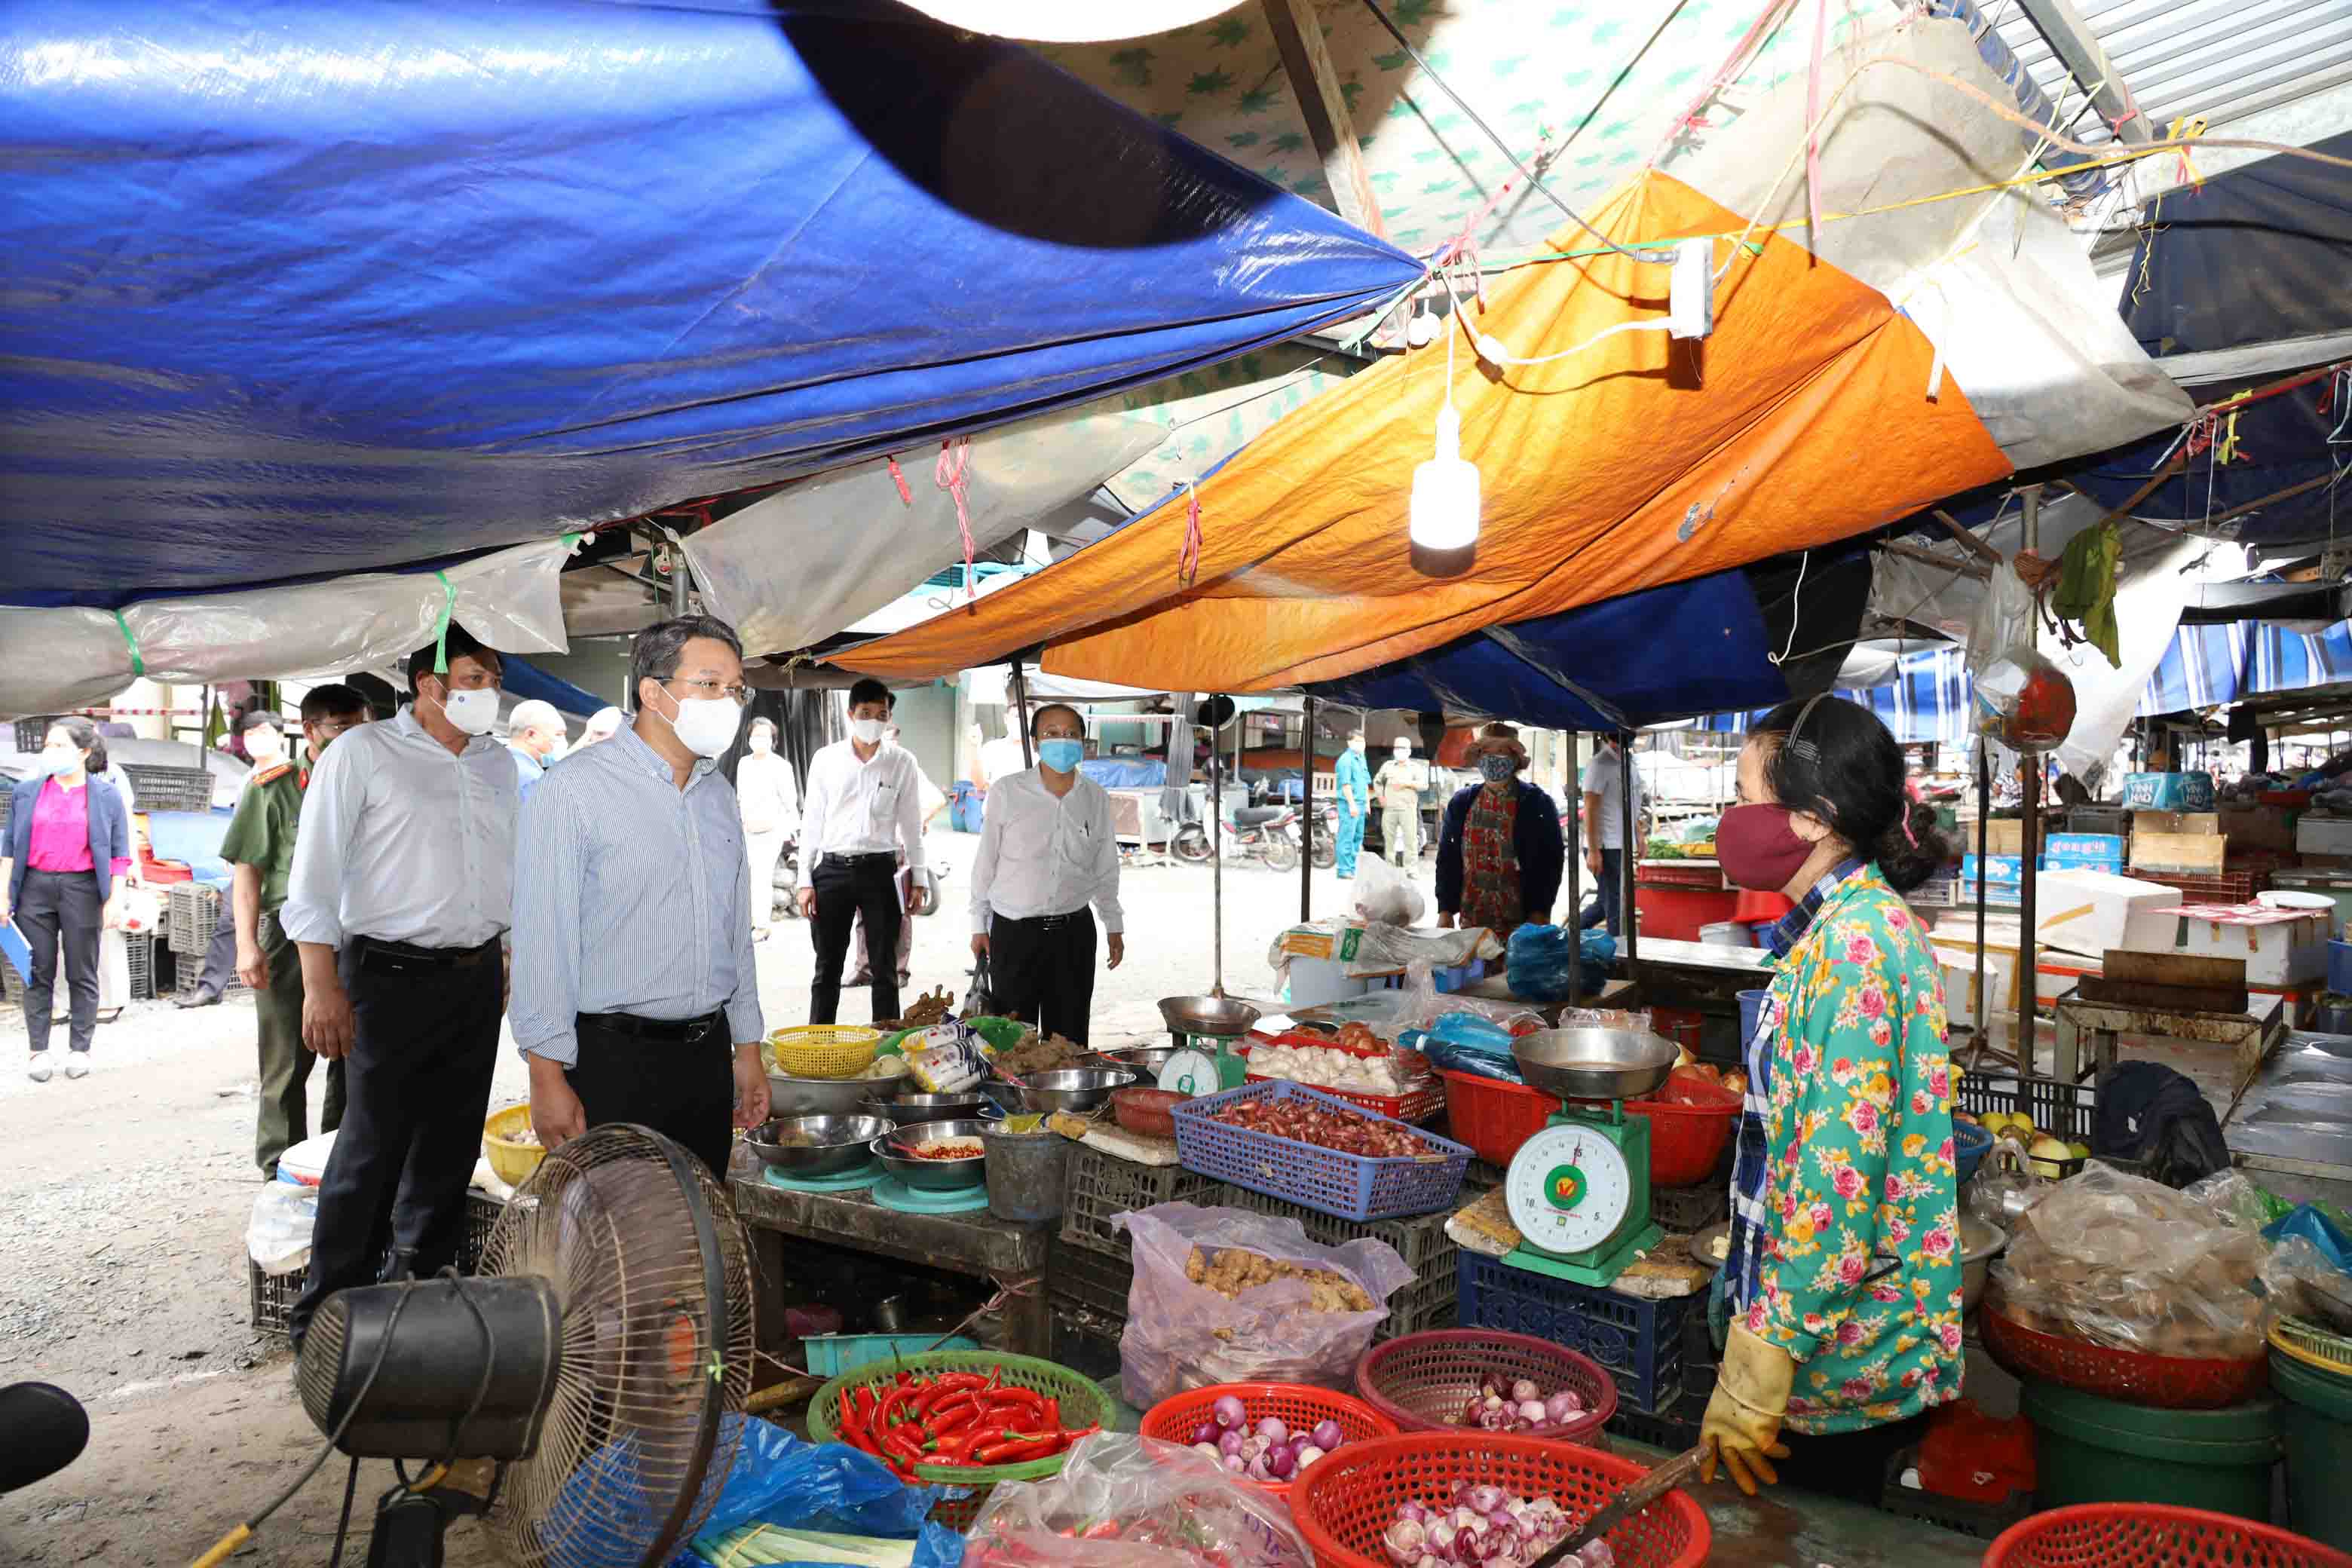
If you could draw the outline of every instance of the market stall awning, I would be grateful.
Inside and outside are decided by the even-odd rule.
[[[1358,312],[1417,275],[1402,252],[1106,98],[1014,44],[967,35],[894,7],[604,5],[526,0],[493,6],[268,0],[238,8],[26,0],[0,19],[0,153],[11,173],[0,405],[0,604],[114,605],[159,594],[395,566],[512,543],[893,451],[925,474],[942,440],[1214,363]]]

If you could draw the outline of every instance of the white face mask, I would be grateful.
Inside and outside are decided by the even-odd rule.
[[[277,761],[284,755],[283,738],[276,731],[265,727],[247,733],[246,749],[249,756],[257,765]]]
[[[885,736],[887,726],[884,721],[869,719],[856,719],[850,721],[849,729],[854,739],[865,745],[878,745]]]
[[[1366,750],[1366,742],[1360,739],[1352,741],[1349,743],[1350,750],[1359,754],[1364,753]]]
[[[1400,762],[1410,760],[1411,752],[1406,749],[1400,748],[1393,752],[1393,759]]]
[[[763,731],[755,733],[751,737],[749,744],[751,751],[757,754],[770,754],[772,751],[772,742],[767,733]]]
[[[741,720],[741,708],[730,699],[674,699],[678,711],[667,720],[678,740],[698,757],[717,758],[732,745]]]
[[[486,735],[495,725],[498,715],[499,693],[492,688],[466,690],[446,690],[440,705],[449,722],[461,732],[470,736]]]

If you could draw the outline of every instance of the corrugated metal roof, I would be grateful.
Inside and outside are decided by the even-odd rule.
[[[2174,119],[2205,117],[2211,129],[2352,79],[2352,0],[2077,0],[2077,7],[2159,137]],[[2112,129],[2084,105],[2084,85],[2074,83],[2017,0],[1983,0],[2003,39],[2053,100],[2063,92],[2067,112],[2084,109],[2070,135],[2085,143],[2111,140]]]

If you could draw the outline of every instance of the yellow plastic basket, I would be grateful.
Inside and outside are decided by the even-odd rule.
[[[2283,1353],[2315,1369],[2340,1378],[2352,1379],[2352,1340],[2300,1319],[2283,1315],[2274,1320],[2268,1336],[2273,1346]]]
[[[530,1107],[527,1101],[491,1111],[484,1123],[483,1152],[498,1176],[510,1186],[519,1186],[535,1172],[544,1156],[544,1150],[534,1139],[528,1142],[519,1141],[515,1134],[530,1131]]]
[[[881,1036],[878,1030],[866,1026],[810,1025],[779,1028],[768,1037],[769,1054],[781,1073],[798,1078],[837,1079],[853,1077],[872,1064],[877,1055]]]

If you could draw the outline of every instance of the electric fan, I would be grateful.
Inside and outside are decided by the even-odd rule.
[[[296,1384],[307,1414],[345,1455],[434,1464],[380,1500],[368,1556],[371,1568],[440,1564],[443,1535],[452,1518],[478,1513],[501,1558],[531,1568],[620,1568],[661,1563],[689,1540],[716,1500],[739,1444],[754,1348],[748,1243],[722,1189],[698,1160],[662,1135],[629,1123],[603,1126],[549,1152],[490,1233],[478,1275],[348,1289],[323,1301],[301,1346]],[[488,1482],[480,1496],[449,1481],[447,1467],[464,1460]]]

